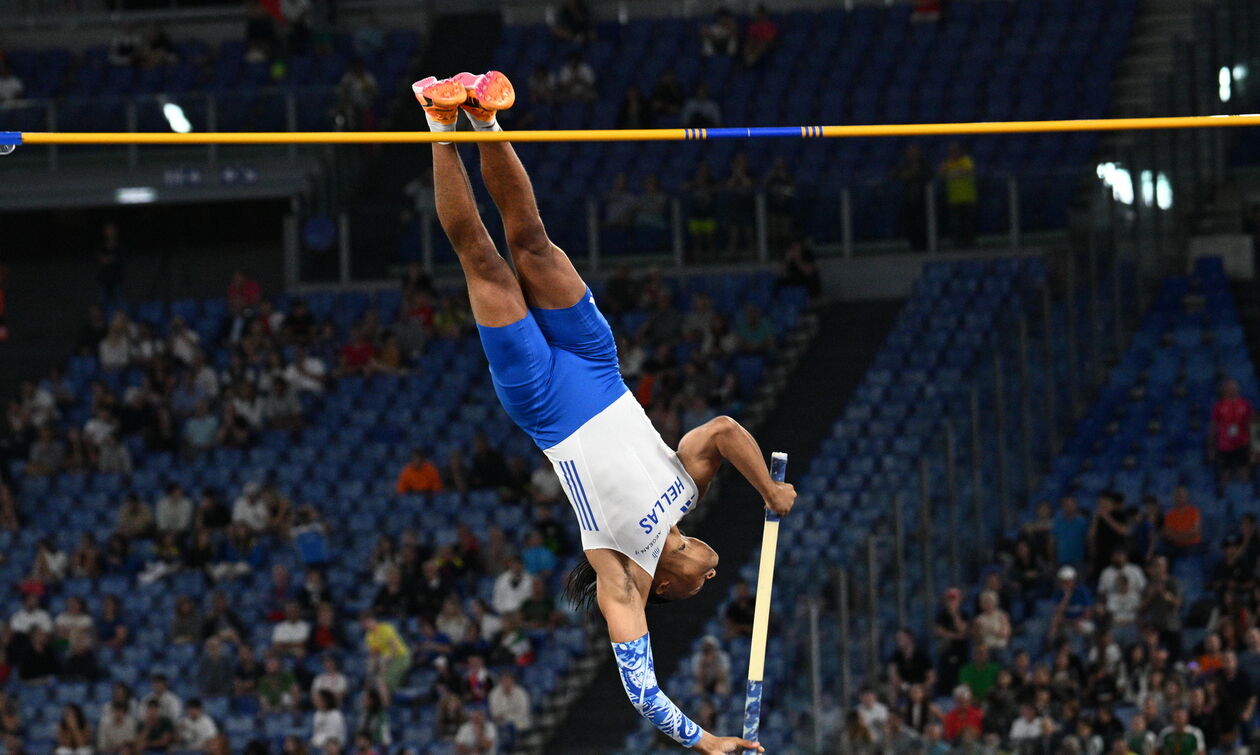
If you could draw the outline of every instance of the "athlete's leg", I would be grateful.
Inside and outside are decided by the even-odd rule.
[[[581,300],[587,287],[565,253],[550,240],[539,213],[531,182],[512,145],[508,143],[480,143],[479,147],[483,179],[501,215],[510,252],[520,277],[527,300],[531,306],[543,309],[557,309],[570,307]]]
[[[473,316],[478,324],[490,327],[504,326],[524,318],[528,311],[519,282],[508,264],[495,247],[479,215],[465,168],[455,145],[433,144],[434,189],[438,218],[458,257],[466,279]]]

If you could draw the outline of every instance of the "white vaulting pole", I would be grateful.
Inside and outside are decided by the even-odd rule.
[[[749,663],[743,733],[745,740],[758,741],[764,676],[764,664],[767,645],[776,552],[780,517],[767,508],[764,521]],[[771,478],[777,482],[784,482],[786,473],[787,453],[775,452],[771,456]],[[755,755],[754,750],[745,750],[743,755]]]

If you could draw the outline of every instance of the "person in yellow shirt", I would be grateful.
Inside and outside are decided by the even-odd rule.
[[[955,142],[949,146],[946,159],[941,165],[939,172],[945,183],[949,229],[955,248],[968,248],[974,244],[978,195],[974,163],[970,155],[966,154],[959,143]]]
[[[429,460],[421,449],[414,449],[409,462],[402,470],[397,480],[395,488],[398,494],[406,494],[426,492],[440,492],[444,489],[441,477],[436,466]]]
[[[392,623],[378,621],[369,612],[365,612],[360,618],[369,655],[369,671],[375,676],[379,690],[386,705],[392,694],[402,683],[411,665],[411,651]]]

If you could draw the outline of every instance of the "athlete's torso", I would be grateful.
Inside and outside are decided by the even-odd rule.
[[[675,452],[665,444],[638,402],[629,391],[588,420],[565,439],[543,451],[551,461],[572,504],[580,526],[584,550],[607,548],[624,554],[653,576],[668,530],[698,502],[699,490]]]

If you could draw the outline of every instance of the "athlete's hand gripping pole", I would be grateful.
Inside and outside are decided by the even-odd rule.
[[[780,516],[768,508],[765,512],[758,579],[756,590],[755,609],[749,663],[743,733],[744,740],[758,741],[763,686],[764,670],[779,524]],[[775,452],[771,456],[771,478],[776,482],[784,482],[786,473],[787,453]],[[745,750],[743,755],[756,755],[754,750]]]

